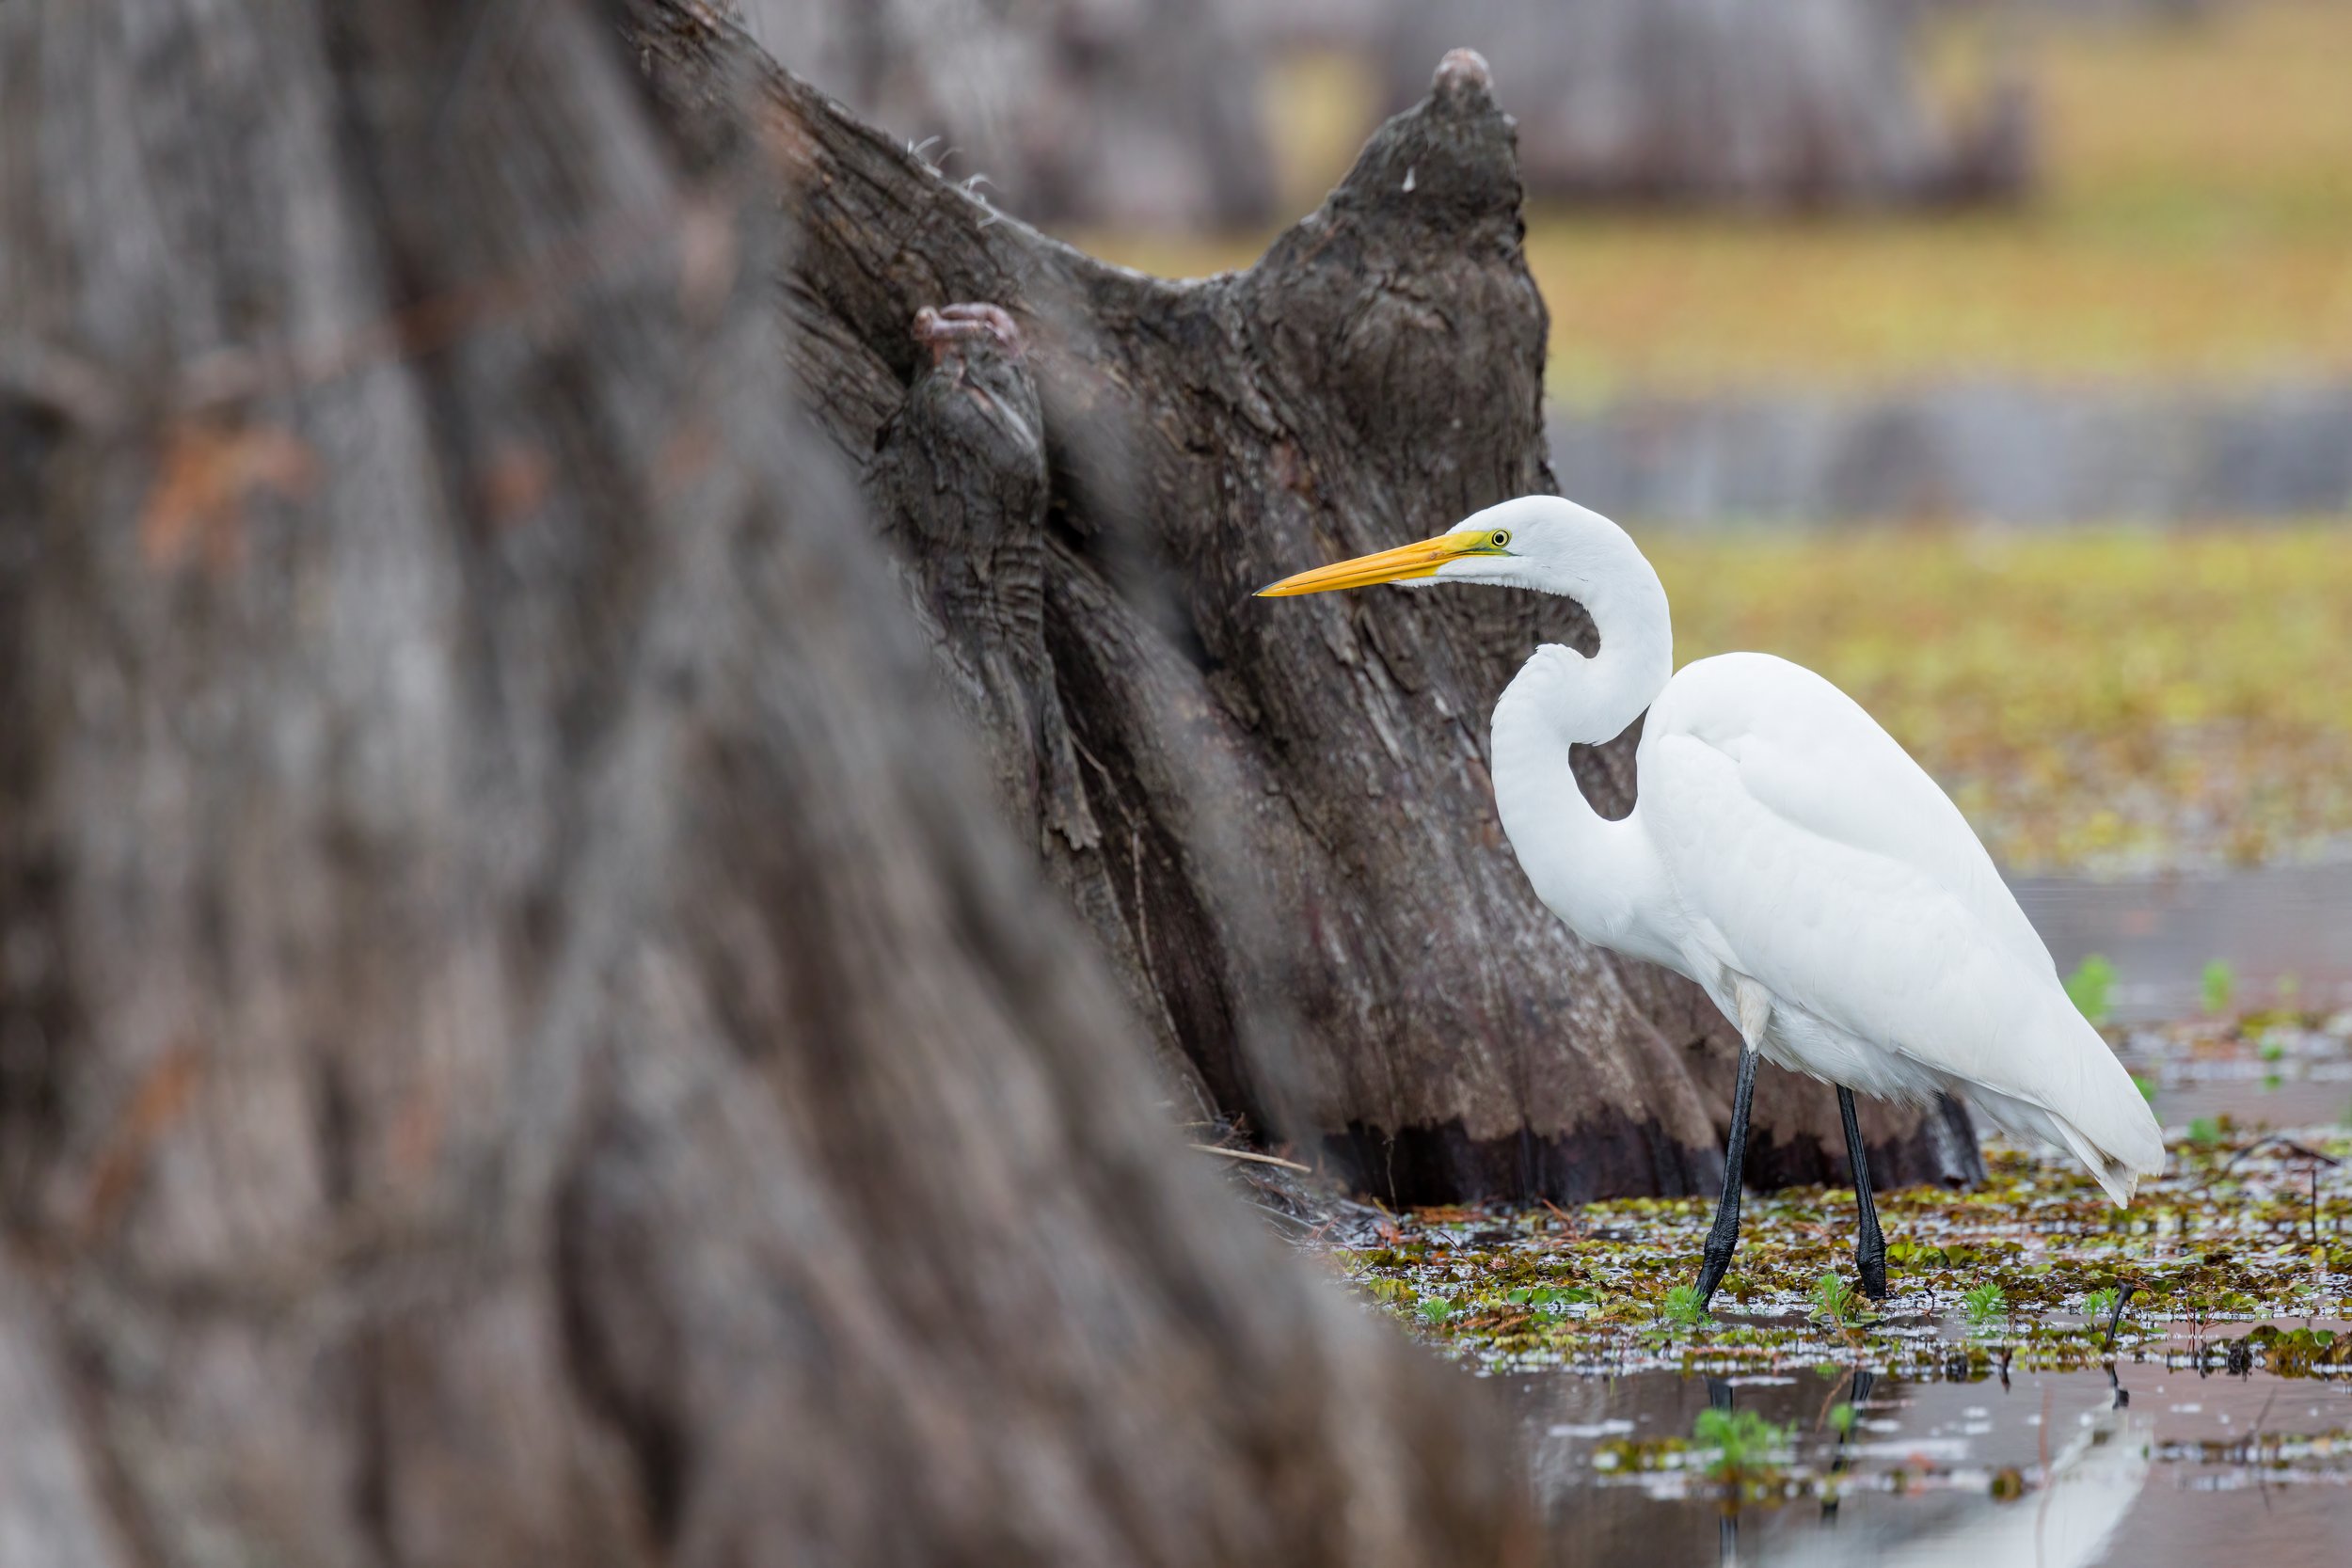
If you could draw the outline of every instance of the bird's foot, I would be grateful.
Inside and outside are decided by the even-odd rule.
[[[1728,1269],[1735,1243],[1725,1243],[1719,1246],[1711,1238],[1703,1253],[1702,1267],[1696,1287],[1701,1308],[1710,1308],[1713,1295]]]
[[[1888,1290],[1884,1254],[1883,1250],[1875,1253],[1862,1253],[1856,1257],[1864,1291],[1870,1300],[1883,1302],[1888,1294]]]

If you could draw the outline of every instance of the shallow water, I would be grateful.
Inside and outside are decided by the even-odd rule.
[[[2020,882],[2020,899],[2066,971],[2095,951],[2118,968],[2119,1054],[2150,1089],[2173,1161],[2127,1213],[2113,1211],[2073,1163],[1990,1145],[1987,1184],[1967,1194],[1921,1189],[1882,1195],[1895,1296],[1876,1309],[1833,1288],[1851,1278],[1851,1196],[1844,1188],[1750,1195],[1738,1255],[1709,1321],[1678,1316],[1673,1293],[1691,1278],[1712,1206],[1701,1199],[1618,1200],[1568,1211],[1486,1206],[1335,1219],[1312,1242],[1372,1304],[1502,1386],[1522,1427],[1552,1563],[1743,1563],[2169,1568],[2241,1561],[2265,1568],[2352,1564],[2352,864],[2119,882]],[[1718,1453],[1693,1428],[1720,1401],[1793,1433],[1735,1478],[1710,1475]],[[2215,958],[2236,970],[2240,1015],[2197,1019],[2201,971]],[[2108,1377],[2102,1332],[2115,1286],[2132,1286]],[[1857,1419],[1841,1441],[1836,1411],[1845,1402]],[[1856,1368],[1875,1374],[1857,1402]]]
[[[1853,1293],[1851,1195],[1842,1187],[1749,1194],[1740,1246],[1710,1315],[1692,1312],[1688,1291],[1712,1207],[1706,1199],[1617,1199],[1565,1210],[1496,1205],[1337,1215],[1311,1242],[1368,1302],[1502,1387],[1518,1419],[1553,1562],[2039,1565],[2255,1563],[2266,1568],[2352,1563],[2352,1148],[2343,1124],[2285,1116],[2300,1102],[2337,1101],[2352,1080],[2352,1016],[2277,1015],[2134,1030],[2124,1051],[2171,1127],[2169,1169],[2117,1212],[2072,1162],[1991,1142],[1986,1183],[1965,1193],[1918,1187],[1882,1194],[1892,1295],[1874,1305]],[[1725,1437],[1710,1407],[1749,1421],[1747,1459],[1724,1475]],[[2235,1095],[2263,1113],[2220,1121],[2210,1108]]]
[[[2266,1568],[2320,1568],[2352,1561],[2352,1380],[2198,1373],[2150,1353],[2116,1365],[2120,1409],[2104,1370],[2028,1371],[1957,1383],[1879,1377],[1854,1407],[1858,1418],[1847,1442],[1832,1431],[1832,1410],[1855,1391],[1851,1369],[1805,1367],[1728,1380],[1659,1371],[1608,1379],[1552,1373],[1502,1379],[1527,1439],[1552,1564],[1968,1564],[1972,1568],[2206,1565],[2251,1557]],[[1795,1428],[1796,1443],[1759,1498],[1735,1499],[1695,1467],[1649,1470],[1602,1467],[1629,1442],[1685,1436],[1714,1399]]]
[[[2278,998],[2311,1009],[2352,1006],[2352,862],[2338,861],[2113,879],[2064,877],[2016,879],[2010,883],[2021,906],[2047,944],[2062,974],[2072,972],[2089,954],[2102,954],[2115,965],[2114,1018],[2126,1023],[2193,1016],[2201,1006],[2201,978],[2208,962],[2218,959],[2232,966],[2240,1006],[2260,1006]]]

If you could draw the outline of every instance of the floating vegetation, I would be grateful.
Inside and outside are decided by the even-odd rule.
[[[2013,1368],[2064,1370],[2099,1364],[2117,1301],[2131,1292],[2117,1327],[2115,1351],[2179,1366],[2268,1370],[2285,1377],[2352,1377],[2352,1340],[2333,1328],[2352,1312],[2352,1132],[2341,1127],[2273,1136],[2213,1117],[2172,1132],[2170,1167],[2127,1210],[2116,1210],[2076,1165],[1996,1145],[1987,1149],[1988,1180],[1975,1191],[1915,1189],[1882,1194],[1891,1295],[1869,1304],[1852,1278],[1853,1198],[1845,1189],[1796,1189],[1749,1197],[1740,1249],[1708,1313],[1692,1285],[1713,1205],[1708,1197],[1616,1199],[1566,1210],[1546,1206],[1431,1209],[1328,1227],[1320,1244],[1341,1275],[1433,1344],[1485,1370],[1740,1371],[1828,1362],[1948,1380],[2005,1376]],[[2241,1056],[2269,1039],[2306,1053],[2308,1035],[2346,1043],[2313,1021],[2254,1017],[2226,1031]],[[2176,1053],[2194,1059],[2202,1035]]]
[[[2152,1100],[2163,1095],[2172,1102],[2242,1085],[2256,1085],[2266,1098],[2292,1084],[2296,1092],[2278,1098],[2283,1109],[2265,1116],[2269,1120],[2352,1121],[2352,1010],[2321,1017],[2284,1008],[2251,1012],[2233,1019],[2199,1019],[2110,1032],[2122,1059]],[[2221,1136],[2220,1117],[2191,1117],[2191,1140],[2211,1145]]]
[[[1917,1560],[2192,1563],[2179,1544],[2215,1539],[2209,1516],[2298,1560],[2335,1560],[2331,1513],[2273,1509],[2280,1488],[2352,1484],[2343,1396],[2352,1388],[2352,1128],[2335,1117],[2352,1097],[2352,1016],[2274,1009],[2109,1033],[2169,1120],[2170,1168],[2120,1212],[2074,1164],[1994,1144],[1980,1188],[1882,1191],[1891,1296],[1868,1301],[1854,1276],[1854,1198],[1843,1186],[1751,1195],[1740,1247],[1708,1311],[1692,1287],[1714,1204],[1712,1195],[1523,1208],[1493,1205],[1390,1212],[1322,1192],[1296,1195],[1306,1241],[1375,1310],[1498,1386],[1526,1436],[1531,1482],[1591,1560],[1696,1561],[1744,1556],[1753,1529],[1792,1560],[1884,1561],[1905,1542]],[[2280,1072],[2296,1086],[2274,1098],[2285,1133],[2207,1114],[2216,1088]],[[1298,1186],[1283,1170],[1235,1165],[1234,1180]]]
[[[2352,843],[2352,686],[2340,677],[2352,648],[2352,533],[2328,528],[2170,532],[2089,530],[2012,538],[1898,531],[1639,535],[1670,594],[1678,659],[1745,648],[1781,655],[1820,672],[1862,704],[1947,789],[2005,869],[2027,874],[2073,867],[2109,871],[2258,863]]]

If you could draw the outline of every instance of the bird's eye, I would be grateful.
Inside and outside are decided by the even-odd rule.
[[[1508,531],[1496,531],[1491,534],[1490,543],[1492,546],[1499,549],[1507,546],[1511,537]]]

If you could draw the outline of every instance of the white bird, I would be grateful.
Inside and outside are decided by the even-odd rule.
[[[1837,1086],[1861,1218],[1857,1259],[1869,1294],[1884,1295],[1884,1257],[1852,1093],[1918,1104],[1947,1091],[2009,1133],[2072,1152],[2120,1207],[2166,1163],[2161,1132],[2138,1087],[2066,994],[2050,956],[1957,807],[1863,707],[1817,673],[1771,655],[1737,652],[1698,660],[1675,673],[1667,597],[1654,569],[1616,523],[1561,498],[1531,495],[1484,510],[1438,537],[1286,578],[1260,592],[1276,597],[1375,584],[1486,583],[1566,595],[1584,607],[1599,635],[1597,655],[1541,645],[1505,689],[1493,711],[1491,772],[1502,823],[1537,896],[1584,941],[1661,965],[1697,983],[1743,1037],[1721,1202],[1704,1253],[1699,1294],[1709,1300],[1734,1251],[1755,1065],[1759,1055]],[[1645,711],[1633,810],[1613,822],[1589,806],[1570,771],[1570,747],[1613,740]]]

